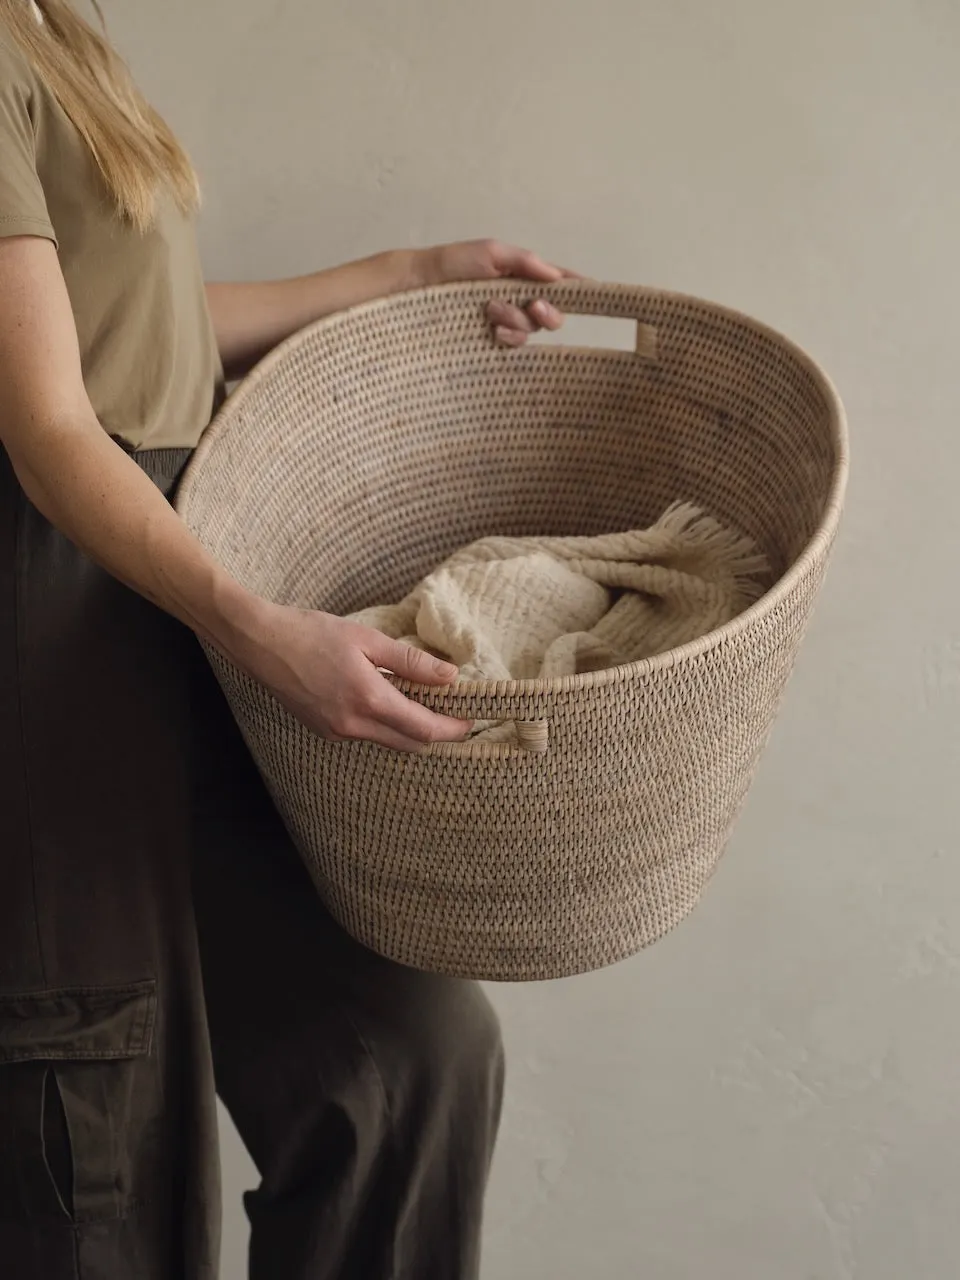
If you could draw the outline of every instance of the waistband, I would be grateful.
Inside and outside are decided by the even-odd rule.
[[[193,450],[185,448],[158,448],[133,451],[129,455],[167,497],[171,497],[175,490],[192,455]]]

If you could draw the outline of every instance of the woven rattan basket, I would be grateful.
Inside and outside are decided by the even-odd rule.
[[[327,744],[305,730],[263,689],[214,652],[208,654],[254,757],[331,913],[362,943],[408,966],[502,981],[553,978],[608,966],[662,937],[694,907],[724,847],[765,743],[821,581],[837,528],[847,469],[845,415],[828,378],[794,345],[748,318],[702,301],[643,289],[574,282],[547,291],[567,311],[637,320],[635,352],[541,346],[509,351],[493,346],[483,312],[491,297],[529,300],[530,288],[513,284],[452,286],[375,303],[322,322],[284,344],[232,396],[198,448],[179,493],[178,510],[206,546],[243,584],[276,601],[343,614],[398,599],[451,552],[485,534],[598,534],[648,525],[676,499],[691,500],[762,546],[775,570],[769,591],[747,614],[701,641],[627,668],[555,681],[460,687],[454,694],[404,687],[411,696],[459,717],[520,722],[522,745],[473,743],[406,757],[364,743]]]

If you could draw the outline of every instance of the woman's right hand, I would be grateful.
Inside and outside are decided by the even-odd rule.
[[[281,704],[306,726],[327,740],[365,739],[397,751],[417,752],[430,743],[463,740],[471,728],[470,722],[440,716],[403,695],[382,675],[383,670],[418,684],[446,687],[456,681],[457,668],[375,631],[328,614],[268,604],[260,608],[255,634],[236,657],[252,676],[268,687]]]

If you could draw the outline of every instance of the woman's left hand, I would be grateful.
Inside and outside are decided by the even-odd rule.
[[[576,274],[548,263],[532,252],[492,240],[479,240],[441,246],[424,251],[425,280],[429,285],[471,281],[491,281],[511,278],[549,284],[565,279],[578,278]],[[554,331],[562,327],[564,316],[559,310],[545,299],[537,299],[524,309],[498,300],[488,304],[488,315],[496,340],[506,346],[522,346],[531,335],[543,329]]]

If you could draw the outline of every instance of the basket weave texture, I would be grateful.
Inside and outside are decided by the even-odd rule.
[[[843,407],[825,374],[792,343],[742,315],[695,299],[639,288],[570,282],[545,290],[567,312],[636,319],[636,352],[545,346],[506,351],[493,346],[483,312],[492,297],[529,302],[532,287],[511,283],[443,287],[374,303],[319,323],[282,345],[235,392],[201,442],[178,494],[178,510],[206,547],[244,585],[275,601],[342,614],[398,599],[455,550],[483,536],[597,534],[646,527],[677,499],[692,502],[757,543],[774,567],[769,591],[748,612],[694,644],[624,668],[558,680],[465,686],[444,692],[400,685],[410,696],[448,714],[519,725],[516,743],[451,745],[408,757],[364,743],[326,743],[303,728],[261,687],[211,648],[208,656],[264,779],[330,911],[360,942],[400,963],[459,976],[518,981],[561,977],[613,964],[661,938],[694,907],[727,842],[778,710],[835,539],[848,469]]]

